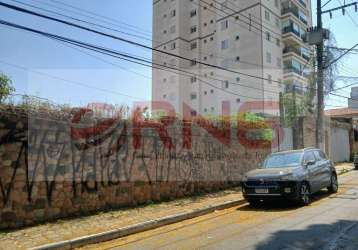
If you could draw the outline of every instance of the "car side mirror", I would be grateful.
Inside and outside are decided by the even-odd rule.
[[[316,162],[315,160],[310,160],[306,162],[305,165],[306,167],[314,165]]]

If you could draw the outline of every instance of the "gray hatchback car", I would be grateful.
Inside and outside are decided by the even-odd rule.
[[[287,199],[297,201],[304,205],[310,204],[312,194],[324,188],[328,188],[329,192],[336,193],[338,190],[338,183],[336,171],[333,164],[325,155],[321,150],[313,148],[283,152],[274,153],[268,156],[260,168],[246,173],[242,181],[242,191],[245,198],[250,204],[255,204],[263,200],[274,199]]]

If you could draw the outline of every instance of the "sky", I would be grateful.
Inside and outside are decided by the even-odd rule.
[[[95,102],[104,102],[114,104],[130,104],[136,101],[151,100],[151,69],[113,58],[86,51],[87,55],[77,49],[53,40],[0,25],[1,44],[0,49],[0,71],[11,77],[18,93],[25,93],[45,98],[59,104],[84,105]],[[106,16],[131,25],[120,24],[116,23],[116,25],[104,23],[104,25],[129,32],[133,31],[133,26],[138,26],[141,30],[136,30],[151,38],[152,3],[148,0],[108,0],[104,1],[94,0],[79,0],[75,1],[61,0],[62,2]],[[39,18],[20,13],[0,7],[0,15],[1,19],[23,25],[90,43],[103,46],[133,54],[139,54],[144,57],[151,58],[151,52],[131,46],[115,40],[96,35]],[[66,12],[62,9],[58,9],[53,7],[69,8],[51,0],[19,0],[25,3],[34,5],[84,19],[91,20],[86,17],[79,16],[72,12]],[[4,0],[4,2],[21,6],[21,4],[8,0]],[[139,41],[151,45],[148,41]],[[93,58],[93,54],[101,59]],[[92,21],[98,23],[98,19]],[[121,35],[115,32],[103,30]]]
[[[334,36],[338,47],[343,48],[350,48],[358,43],[358,14],[355,10],[354,7],[346,8],[346,14],[343,16],[341,11],[334,12],[332,19],[331,19],[329,14],[323,14],[323,23],[325,28],[329,29]],[[340,72],[339,71],[339,75],[348,76],[353,76],[358,77],[358,53],[356,54],[350,54],[344,57],[340,62],[338,67]],[[326,102],[327,108],[335,108],[348,105],[347,99],[334,96],[330,96],[326,98]],[[332,0],[322,9],[325,10],[341,6],[344,0]],[[335,93],[344,96],[350,96],[350,88],[347,88]],[[355,81],[344,82],[340,81],[336,82],[336,88],[349,84],[356,82],[358,82],[358,79]],[[312,9],[316,12],[316,7],[315,0],[313,0]],[[349,3],[356,1],[350,0],[345,0],[346,4]],[[321,4],[325,4],[328,0],[323,0]],[[314,14],[314,20],[316,17]]]
[[[55,103],[76,106],[96,102],[104,102],[114,104],[125,104],[130,106],[133,102],[151,99],[151,69],[91,52],[75,49],[56,41],[29,33],[0,25],[0,71],[10,76],[18,93],[34,95],[51,100]],[[146,0],[41,0],[1,0],[4,2],[35,10],[16,1],[63,13],[83,19],[98,23],[100,21],[77,15],[80,10],[71,8],[60,3],[67,4],[99,14],[116,20],[105,20],[112,23],[101,23],[115,29],[134,33],[151,38],[152,24],[152,0]],[[35,17],[20,13],[0,7],[0,19],[87,42],[151,59],[151,51],[131,46],[118,41]],[[340,12],[336,12],[331,20],[328,15],[324,15],[324,26],[332,31],[339,47],[349,48],[358,42],[358,14],[352,8],[346,12],[351,15],[353,22],[346,13],[345,17]],[[342,60],[341,75],[358,76],[358,55],[349,55]],[[347,105],[347,99],[330,96],[327,100],[328,107]],[[103,30],[110,33],[151,45],[150,41],[126,36],[113,31]],[[340,6],[339,0],[332,0],[325,8]],[[349,96],[350,89],[346,89],[339,92],[340,95]],[[337,82],[337,87],[347,83]],[[312,7],[315,13],[316,8],[314,2]],[[87,15],[91,13],[81,13]]]

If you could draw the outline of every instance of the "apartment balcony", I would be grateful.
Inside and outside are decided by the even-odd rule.
[[[301,0],[297,0],[303,7],[307,8],[307,5],[305,1]]]
[[[299,20],[306,25],[308,25],[308,23],[307,18],[302,15],[300,15],[300,12],[298,7],[293,6],[291,7],[283,7],[281,11],[281,13],[282,15],[291,14],[297,18]]]
[[[303,48],[299,48],[293,47],[289,46],[291,47],[285,47],[283,50],[283,52],[284,56],[288,56],[292,53],[300,57],[301,59],[302,57],[305,61],[309,61],[310,59],[310,55],[309,57],[308,53],[304,53]]]
[[[282,31],[283,35],[290,34],[288,33],[293,33],[296,37],[302,39],[303,42],[306,41],[307,36],[306,33],[301,33],[299,30],[295,29],[294,29],[293,25],[288,26],[284,27],[283,27]]]
[[[306,80],[309,76],[309,72],[308,74],[306,71],[303,71],[295,67],[285,67],[284,70],[284,77],[287,78],[293,78],[298,77],[300,79],[305,78]]]
[[[285,89],[285,93],[291,93],[295,92],[296,94],[303,95],[306,93],[306,89],[300,85],[286,85]]]

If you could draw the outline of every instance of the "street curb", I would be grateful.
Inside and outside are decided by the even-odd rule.
[[[347,169],[344,171],[340,171],[338,174],[337,172],[338,176],[339,176],[347,174],[356,170],[357,169],[353,168],[351,169]]]
[[[29,249],[31,250],[64,250],[77,248],[83,246],[90,244],[94,244],[115,239],[141,232],[154,229],[163,226],[194,218],[200,216],[211,213],[217,210],[221,210],[244,204],[246,202],[243,198],[238,200],[230,201],[217,205],[212,206],[197,210],[186,213],[182,213],[171,216],[164,217],[156,220],[152,220],[122,228],[116,229],[109,231],[77,238],[70,240],[53,243],[40,246]]]

